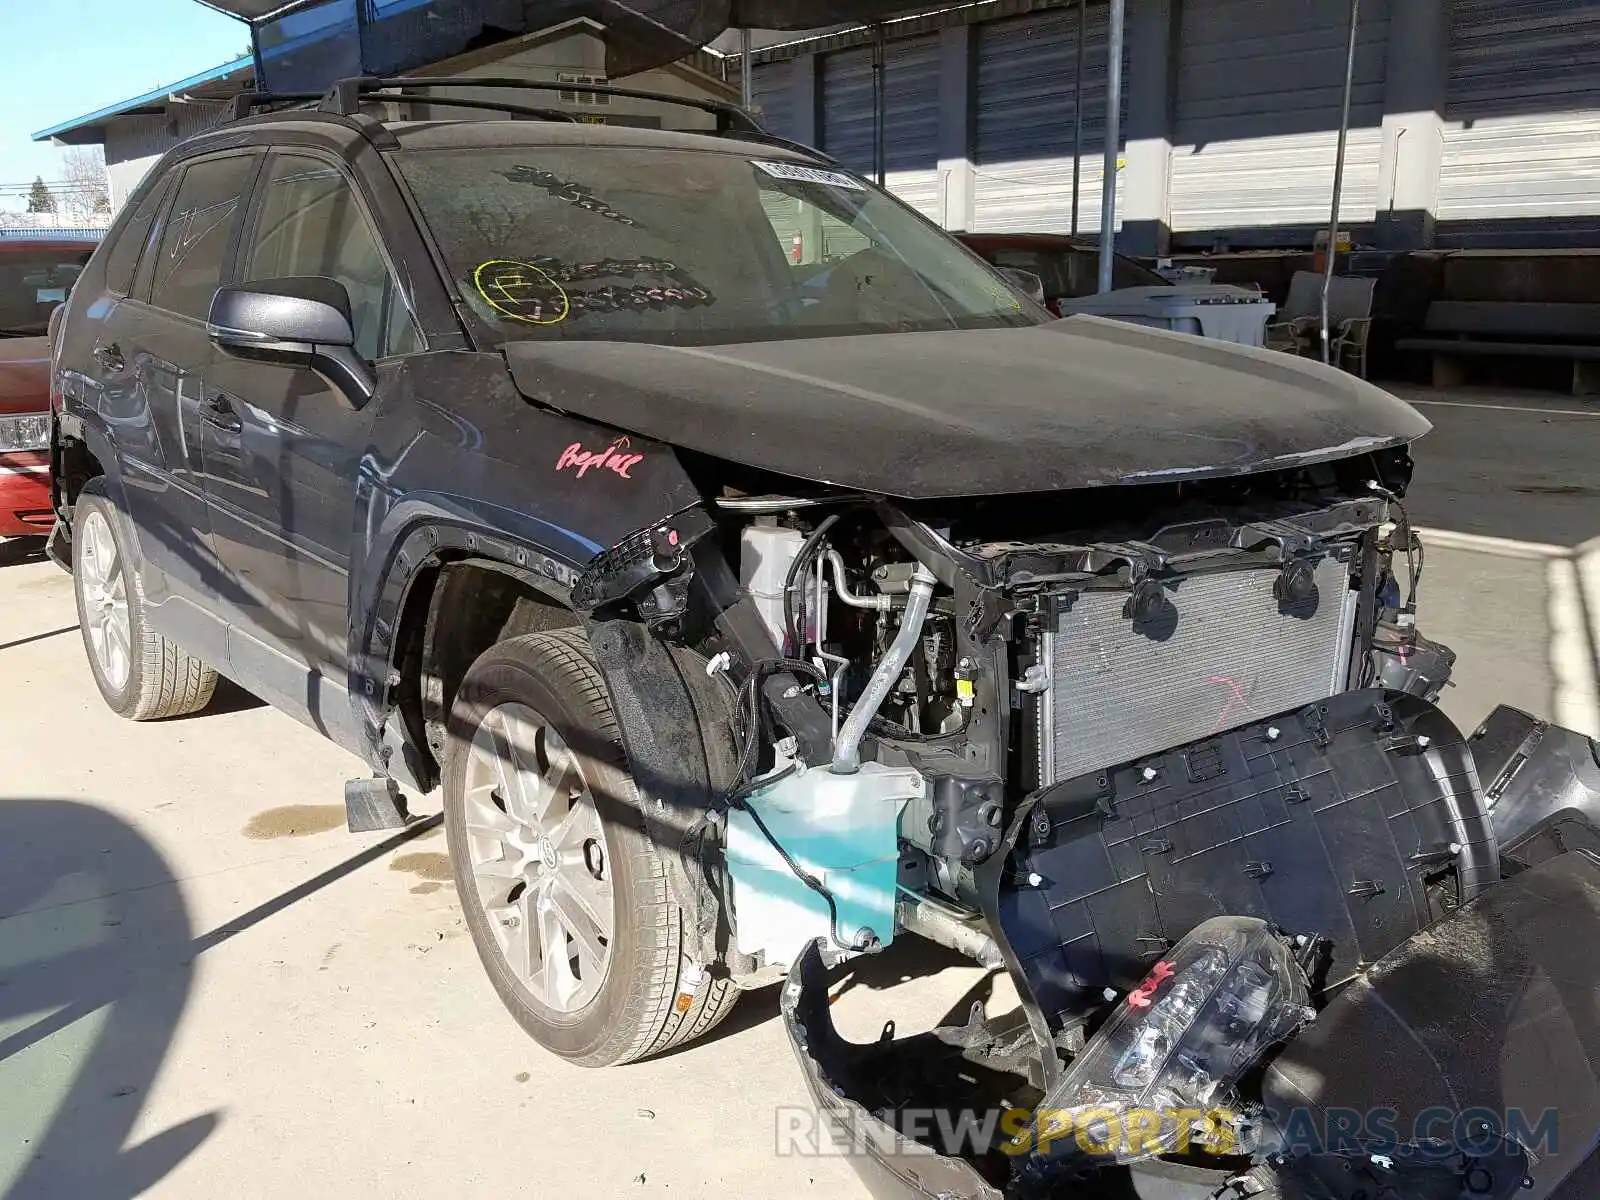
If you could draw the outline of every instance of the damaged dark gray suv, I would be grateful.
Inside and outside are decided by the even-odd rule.
[[[1588,1194],[1583,1165],[1600,1129],[1598,769],[1592,743],[1506,708],[1469,740],[1433,705],[1454,657],[1417,631],[1421,548],[1402,503],[1425,421],[1394,397],[1351,377],[1293,358],[1088,318],[1060,320],[899,202],[825,158],[714,102],[697,133],[599,127],[481,98],[464,102],[545,120],[466,122],[380,119],[452,86],[450,80],[346,80],[320,102],[236,119],[177,148],[151,174],[79,281],[58,342],[54,551],[71,555],[85,644],[99,690],[114,709],[137,720],[198,711],[222,673],[330,737],[366,762],[346,791],[352,829],[404,824],[400,787],[441,793],[459,900],[492,984],[529,1033],[555,1052],[587,1066],[657,1055],[713,1029],[742,990],[783,979],[783,1013],[817,1105],[855,1141],[858,1167],[879,1195],[989,1196],[1545,1197]],[[902,1040],[846,1044],[828,1008],[827,969],[919,935],[1005,970],[1023,1001],[1017,1013]]]

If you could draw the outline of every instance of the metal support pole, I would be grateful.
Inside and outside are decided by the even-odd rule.
[[[1341,121],[1338,134],[1330,216],[1320,308],[1320,340],[1322,361],[1327,364],[1331,363],[1329,318],[1329,293],[1336,263],[1339,212],[1348,131],[1359,18],[1359,0],[1350,0],[1349,26]]]
[[[1104,128],[1104,146],[1098,289],[1100,293],[1111,292],[1113,278],[1117,167],[1120,132],[1121,87],[1124,20],[1124,0],[1109,0],[1108,71]]]
[[[1086,34],[1087,0],[1079,0],[1075,74],[1074,81],[1074,127],[1070,232],[1075,237],[1079,231],[1081,158],[1082,152],[1083,122],[1083,76]]]
[[[753,94],[751,52],[751,31],[747,28],[741,30],[740,39],[740,47],[741,103],[744,108],[751,109],[753,102]]]
[[[876,182],[880,188],[886,186],[885,111],[885,78],[886,74],[884,28],[880,22],[872,27],[872,47],[874,143],[874,167]]]

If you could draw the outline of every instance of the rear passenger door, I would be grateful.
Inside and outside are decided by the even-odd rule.
[[[309,369],[225,359],[208,378],[209,418],[202,437],[205,481],[217,554],[234,587],[249,601],[230,637],[230,660],[245,681],[273,694],[266,697],[343,742],[339,725],[350,719],[345,691],[349,661],[349,579],[357,481],[376,405],[357,409]],[[348,292],[357,351],[370,362],[423,348],[366,210],[352,181],[336,163],[302,150],[271,153],[257,193],[239,257],[239,284],[295,277],[322,277],[338,281]]]
[[[220,664],[226,648],[214,596],[223,583],[212,549],[209,520],[200,483],[200,407],[206,374],[218,357],[207,338],[206,318],[213,293],[225,278],[261,154],[236,152],[190,160],[173,168],[171,181],[147,194],[141,210],[154,199],[163,206],[135,213],[124,236],[148,229],[143,247],[116,245],[107,268],[138,262],[125,298],[111,301],[105,318],[95,329],[88,370],[95,378],[98,406],[117,452],[129,512],[137,528],[141,554],[159,573],[147,572],[148,609],[156,626],[202,658]]]

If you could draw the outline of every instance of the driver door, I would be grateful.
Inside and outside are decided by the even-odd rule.
[[[351,720],[347,692],[349,661],[349,582],[358,480],[376,405],[358,408],[309,369],[243,361],[220,354],[206,393],[207,420],[202,446],[205,488],[217,557],[245,602],[229,632],[229,658],[239,675],[268,699],[338,741],[346,742]],[[349,295],[357,352],[370,361],[417,351],[422,345],[353,183],[335,163],[303,152],[274,152],[268,159],[241,245],[238,278],[241,288],[261,280],[314,276],[336,280]]]

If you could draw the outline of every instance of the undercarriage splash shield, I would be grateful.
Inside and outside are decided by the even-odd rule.
[[[816,1111],[836,1141],[842,1138],[868,1191],[880,1200],[909,1200],[915,1196],[945,1200],[1002,1200],[1002,1195],[965,1159],[940,1153],[905,1136],[878,1115],[892,1098],[882,1094],[884,1050],[897,1046],[887,1040],[870,1047],[846,1042],[836,1031],[829,1008],[828,974],[818,944],[812,943],[797,960],[783,989],[779,1006]],[[933,1035],[921,1035],[924,1044],[905,1053],[909,1061],[928,1062],[922,1051],[945,1050],[935,1057],[949,1063],[948,1047],[933,1045]],[[959,1074],[952,1071],[946,1083],[959,1082]],[[934,1102],[951,1103],[947,1093]],[[897,1045],[904,1050],[913,1038]]]
[[[1044,791],[1014,824],[1010,866],[992,869],[983,904],[1000,931],[1019,990],[1035,1001],[1047,1025],[1060,1028],[1101,1002],[1103,988],[1132,988],[1167,948],[1207,918],[1225,915],[1258,917],[1287,932],[1322,937],[1332,944],[1324,982],[1335,985],[1390,951],[1461,898],[1470,898],[1497,877],[1497,850],[1464,736],[1437,708],[1415,696],[1370,689],[1336,695],[1294,711],[1122,766],[1087,774]]]
[[[1040,1200],[1013,1171],[1026,1147],[1011,1142],[1009,1134],[1025,1129],[1041,1093],[1029,1073],[1038,1071],[1037,1049],[1020,1012],[985,1021],[977,1004],[965,1024],[894,1040],[891,1025],[880,1040],[866,1045],[848,1042],[839,1035],[832,1020],[827,972],[818,945],[813,943],[794,964],[779,1002],[783,1018],[811,1097],[835,1152],[845,1153],[871,1195],[880,1200]],[[1214,1200],[1231,1171],[1157,1160],[1124,1166],[1110,1165],[1070,1185],[1070,1192],[1051,1187],[1049,1200]]]

